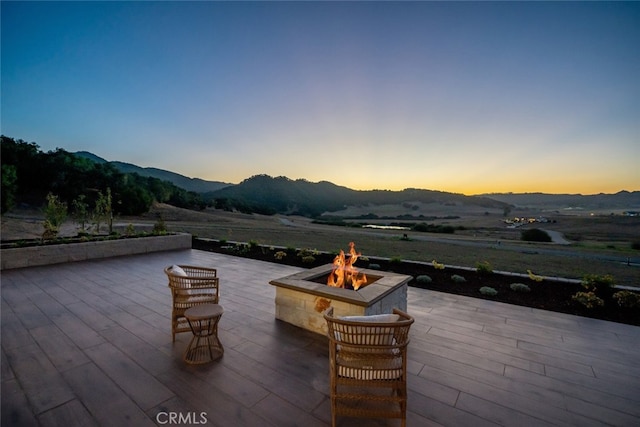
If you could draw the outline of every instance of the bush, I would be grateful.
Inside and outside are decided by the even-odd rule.
[[[47,202],[43,210],[45,220],[43,225],[44,229],[43,238],[53,238],[57,236],[60,227],[67,217],[67,204],[59,200],[58,196],[49,193],[46,197]]]
[[[604,305],[604,300],[596,296],[594,292],[578,292],[572,296],[572,300],[573,300],[583,305],[588,309],[592,309],[596,307],[600,307]]]
[[[491,287],[484,286],[479,289],[479,290],[481,294],[488,296],[496,296],[498,293],[499,292],[495,289]]]
[[[167,229],[166,224],[162,218],[160,216],[156,222],[153,227],[152,233],[156,235],[163,235],[167,233]]]
[[[422,284],[428,284],[432,282],[432,278],[430,276],[426,275],[420,275],[416,277],[416,282]]]
[[[530,287],[525,284],[521,283],[513,283],[511,284],[510,285],[510,289],[516,292],[527,293],[531,291]]]
[[[381,266],[379,264],[375,263],[370,263],[368,267],[369,269],[376,270],[380,270],[381,268]]]
[[[307,256],[302,257],[302,262],[305,264],[310,264],[314,263],[316,259],[315,257],[311,255],[307,255]]]
[[[446,267],[445,266],[443,263],[438,263],[435,259],[434,261],[433,259],[432,264],[435,269],[442,270]]]
[[[626,290],[622,290],[624,291],[619,291],[613,294],[613,299],[617,302],[620,307],[631,308],[636,308],[640,307],[640,294]]]
[[[590,274],[584,276],[581,283],[584,288],[588,291],[605,290],[613,288],[615,285],[615,281],[613,277],[609,275],[602,275]]]
[[[463,276],[455,274],[451,276],[451,280],[456,283],[465,283],[466,281],[466,280]]]
[[[277,251],[276,253],[275,251],[274,257],[276,260],[280,260],[284,259],[287,255],[287,253],[283,251]]]
[[[531,229],[522,231],[521,236],[521,240],[525,241],[540,242],[551,242],[552,240],[550,236],[544,231],[540,229],[535,228]]]
[[[402,263],[402,258],[397,256],[393,257],[392,257],[389,262],[392,264],[398,264]]]
[[[483,261],[485,262],[480,262],[476,263],[476,271],[481,274],[489,274],[493,273],[493,269],[491,265],[488,261]]]

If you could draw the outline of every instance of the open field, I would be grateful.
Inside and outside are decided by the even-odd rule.
[[[586,274],[611,274],[619,285],[640,287],[640,251],[630,249],[631,242],[640,240],[640,217],[559,215],[552,217],[555,222],[533,225],[539,228],[560,232],[576,243],[568,245],[529,243],[520,241],[520,229],[506,229],[502,221],[502,212],[465,212],[460,209],[453,213],[461,218],[430,220],[425,222],[438,224],[453,223],[467,228],[452,235],[442,234],[407,232],[409,240],[402,240],[403,231],[341,227],[313,224],[310,219],[301,217],[250,215],[213,210],[198,212],[184,210],[165,205],[157,205],[145,217],[117,218],[115,225],[120,232],[130,223],[138,230],[150,229],[161,216],[170,231],[182,231],[201,237],[243,242],[254,241],[261,244],[287,247],[308,248],[331,252],[347,248],[350,241],[356,241],[357,249],[365,255],[429,262],[433,260],[446,264],[473,267],[479,262],[488,261],[497,270],[525,273],[529,269],[541,275],[580,279]],[[2,240],[38,237],[42,230],[41,221],[33,212],[28,215],[13,214],[2,217]],[[433,216],[444,217],[451,214],[451,209],[432,212]],[[74,225],[70,223],[65,226],[66,233],[73,233]],[[577,243],[575,236],[581,236]]]

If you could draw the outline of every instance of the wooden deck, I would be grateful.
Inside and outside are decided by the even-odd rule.
[[[216,426],[327,426],[331,420],[328,396],[328,351],[326,338],[274,320],[274,289],[268,281],[300,270],[294,268],[194,250],[185,250],[144,255],[4,271],[1,278],[2,313],[2,426],[142,426],[186,424]],[[631,326],[410,288],[408,310],[415,318],[409,352],[409,426],[623,426],[640,426],[640,328]],[[202,366],[187,366],[180,358],[190,336],[181,333],[173,346],[170,331],[170,296],[163,267],[175,263],[217,267],[221,278],[221,302],[225,311],[220,324],[220,337],[226,352],[221,360]],[[398,425],[397,421],[357,421],[341,418],[341,426],[375,426]]]

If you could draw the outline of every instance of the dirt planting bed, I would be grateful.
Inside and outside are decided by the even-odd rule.
[[[640,325],[640,307],[630,308],[620,307],[612,297],[613,291],[599,294],[604,300],[604,307],[588,308],[572,299],[572,295],[585,290],[578,281],[555,278],[533,279],[527,275],[505,274],[494,272],[479,272],[474,268],[455,267],[447,266],[443,269],[436,268],[433,264],[402,261],[369,257],[357,261],[356,266],[383,270],[413,276],[410,286],[518,305],[635,325]],[[335,254],[311,251],[301,251],[290,248],[269,247],[257,245],[229,243],[212,240],[194,238],[192,248],[306,268],[311,268],[333,262]],[[511,289],[512,283],[519,283],[528,286],[530,292],[518,292]],[[489,287],[498,291],[494,297],[479,292],[484,287]],[[427,283],[423,280],[418,280],[418,276],[428,276],[431,280]],[[464,282],[458,282],[451,278],[456,275],[464,278]]]

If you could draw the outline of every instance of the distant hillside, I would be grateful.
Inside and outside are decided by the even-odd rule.
[[[513,193],[495,193],[472,196],[422,189],[407,189],[400,191],[379,190],[359,191],[336,185],[326,181],[314,183],[303,179],[293,180],[286,177],[273,177],[266,175],[257,175],[247,179],[237,185],[215,181],[208,181],[197,178],[191,178],[172,172],[155,168],[144,168],[128,163],[117,161],[108,161],[92,153],[81,151],[73,154],[87,158],[99,163],[110,163],[123,173],[135,173],[168,181],[181,188],[201,194],[205,201],[215,203],[216,207],[224,209],[235,209],[246,212],[258,212],[268,214],[280,213],[316,216],[323,213],[339,211],[348,206],[399,204],[414,202],[474,206],[490,209],[504,209],[510,206],[539,209],[611,209],[640,210],[640,191],[629,192],[623,191],[613,194],[581,195],[577,194]]]
[[[544,209],[567,209],[571,208],[586,209],[619,209],[636,210],[640,209],[640,191],[621,191],[614,194],[598,194],[592,195],[570,194],[521,193],[484,194],[483,196],[519,207],[526,207]]]
[[[489,208],[504,209],[508,204],[484,197],[470,196],[436,191],[416,189],[406,189],[402,191],[374,190],[360,192],[325,181],[314,183],[304,180],[292,180],[286,177],[273,177],[266,175],[257,175],[245,180],[237,185],[229,186],[217,191],[203,195],[206,200],[216,200],[217,207],[226,208],[232,207],[236,209],[266,213],[283,213],[316,216],[326,212],[339,211],[348,206],[374,204],[372,205],[397,204],[412,202],[474,205]]]
[[[172,172],[155,168],[144,168],[128,163],[117,161],[108,161],[92,153],[84,151],[80,151],[72,154],[79,156],[84,157],[99,163],[109,163],[116,167],[121,173],[138,173],[140,176],[158,178],[164,181],[168,181],[181,188],[198,193],[204,193],[216,191],[222,188],[229,186],[230,184],[217,181],[208,181],[197,178],[191,178]]]

